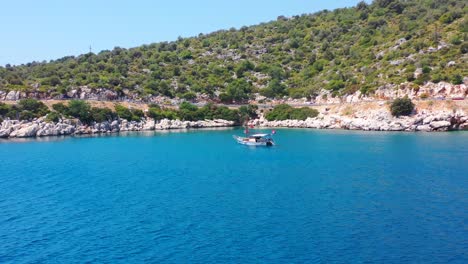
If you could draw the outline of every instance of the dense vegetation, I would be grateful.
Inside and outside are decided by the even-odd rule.
[[[407,116],[412,114],[414,110],[415,106],[413,102],[409,98],[405,97],[406,98],[398,98],[393,101],[390,106],[391,114],[394,116]]]
[[[15,90],[62,97],[73,88],[84,86],[94,89],[103,88],[115,91],[121,96],[132,94],[142,98],[157,95],[183,98],[190,101],[202,93],[213,99],[229,103],[246,101],[256,92],[270,98],[288,96],[296,98],[315,96],[321,88],[330,90],[333,96],[347,94],[360,90],[366,94],[387,83],[398,84],[409,81],[417,86],[429,81],[438,82],[443,80],[458,84],[467,76],[468,36],[467,2],[458,0],[376,0],[371,4],[361,2],[355,7],[302,15],[289,18],[281,16],[275,21],[254,26],[225,30],[190,38],[180,38],[176,41],[158,43],[127,49],[117,47],[111,50],[66,57],[48,62],[32,62],[24,65],[0,67],[0,90]]]
[[[319,112],[315,109],[310,108],[306,107],[298,108],[294,108],[286,104],[282,104],[274,107],[274,109],[268,112],[265,116],[265,117],[268,121],[281,120],[305,120],[310,117],[311,118],[318,116]]]
[[[6,118],[22,120],[30,120],[47,115],[49,111],[48,107],[43,103],[37,100],[33,99],[24,99],[19,101],[16,105],[11,105],[0,103],[0,121]]]
[[[222,119],[232,121],[234,121],[239,124],[248,119],[257,117],[256,113],[257,107],[252,105],[243,106],[235,110],[230,109],[225,106],[217,106],[213,104],[208,104],[202,107],[198,107],[187,102],[182,103],[178,109],[163,108],[158,105],[151,104],[146,114],[142,110],[136,109],[131,109],[119,104],[115,105],[115,112],[108,108],[102,108],[92,107],[88,102],[80,100],[70,100],[67,105],[61,103],[53,104],[51,112],[43,102],[33,99],[24,99],[19,101],[16,105],[11,105],[0,103],[0,121],[7,118],[21,120],[31,120],[47,115],[46,120],[52,122],[57,122],[62,118],[75,118],[86,124],[91,124],[94,122],[112,121],[118,118],[125,119],[129,121],[139,121],[145,117],[150,117],[157,121],[164,119],[192,121]]]

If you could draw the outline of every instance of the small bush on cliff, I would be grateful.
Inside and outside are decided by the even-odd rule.
[[[320,113],[315,109],[310,108],[306,107],[298,108],[293,108],[293,107],[286,104],[280,104],[282,105],[275,106],[274,109],[269,112],[265,116],[268,121],[281,120],[286,120],[290,119],[297,120],[305,120],[310,117],[311,118],[315,117]]]
[[[390,106],[391,114],[396,117],[401,116],[406,116],[411,115],[411,114],[414,110],[415,105],[414,104],[409,98],[405,97],[406,98],[398,98],[393,101]]]

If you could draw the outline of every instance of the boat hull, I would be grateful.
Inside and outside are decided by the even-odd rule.
[[[234,136],[233,136],[234,138],[237,142],[238,143],[242,145],[251,146],[273,146],[274,144],[274,142],[273,141],[257,142],[249,141],[249,139],[244,137]]]

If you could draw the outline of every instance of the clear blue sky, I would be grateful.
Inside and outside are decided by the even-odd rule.
[[[90,44],[94,52],[119,46],[127,48],[155,42],[175,40],[179,36],[188,37],[221,29],[238,28],[245,25],[251,25],[270,21],[281,15],[289,16],[310,13],[325,9],[331,10],[340,7],[354,6],[359,0],[335,0],[331,1],[309,0],[234,0],[229,1],[215,0],[199,0],[195,1],[169,0],[162,1],[156,0],[79,0],[75,1],[61,0],[16,0],[14,1],[2,1],[0,12],[3,21],[3,25],[0,30],[1,39],[0,44],[0,65],[15,64],[54,59],[69,55],[76,55],[88,52]]]

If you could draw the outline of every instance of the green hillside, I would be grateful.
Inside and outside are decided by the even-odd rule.
[[[364,93],[368,93],[385,84],[398,84],[409,81],[416,87],[430,81],[434,82],[447,81],[459,85],[468,74],[468,35],[467,2],[458,0],[376,0],[372,4],[360,3],[355,7],[302,15],[289,18],[281,16],[275,21],[238,29],[223,30],[191,38],[180,38],[176,41],[151,44],[129,49],[116,48],[95,54],[89,53],[75,57],[71,56],[48,62],[34,62],[23,65],[0,67],[0,91],[18,90],[60,98],[76,87],[85,86],[94,89],[102,88],[116,91],[120,96],[132,94],[142,98],[159,95],[192,99],[197,95],[205,94],[213,99],[228,102],[245,100],[257,93],[270,97],[313,97],[321,89],[331,89],[334,95],[343,95],[360,90]]]

